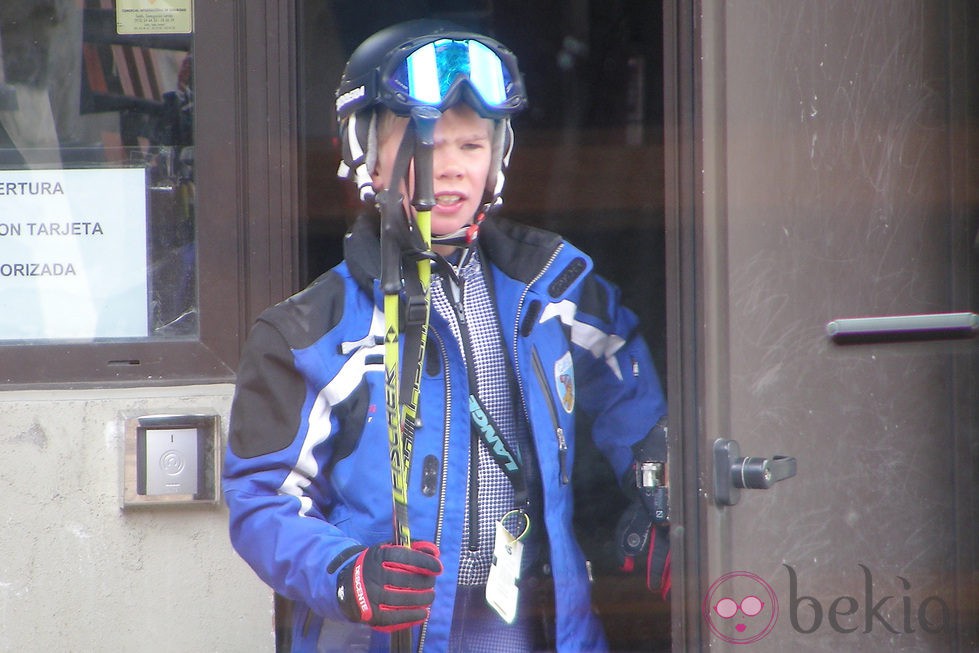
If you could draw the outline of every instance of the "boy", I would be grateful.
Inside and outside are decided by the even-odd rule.
[[[600,651],[607,648],[601,626],[591,609],[588,566],[573,534],[571,473],[575,451],[575,413],[580,408],[594,418],[592,437],[621,477],[639,460],[665,461],[664,398],[634,315],[618,304],[616,289],[592,272],[590,259],[558,236],[485,215],[499,204],[512,137],[509,118],[527,103],[514,56],[499,43],[449,23],[423,20],[391,26],[368,39],[351,56],[336,96],[345,158],[340,172],[356,182],[367,205],[393,191],[405,199],[394,206],[408,225],[418,217],[411,202],[417,172],[399,156],[414,106],[439,108],[432,146],[432,253],[431,309],[407,488],[411,546],[394,546],[383,357],[384,325],[378,214],[369,207],[344,239],[344,262],[293,297],[263,313],[249,337],[239,371],[223,479],[234,546],[268,584],[294,602],[293,650],[389,650],[391,633],[411,628],[413,645],[424,651]]]

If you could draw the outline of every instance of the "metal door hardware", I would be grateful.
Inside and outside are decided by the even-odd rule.
[[[716,502],[720,505],[733,506],[739,502],[741,489],[768,489],[778,482],[794,476],[797,470],[796,458],[776,454],[773,458],[751,457],[741,457],[738,441],[726,439],[717,439],[714,444],[714,489]]]
[[[974,337],[979,331],[979,316],[969,312],[951,313],[902,315],[835,319],[828,323],[825,328],[828,336],[839,342],[856,341],[888,341],[934,339],[954,339]]]

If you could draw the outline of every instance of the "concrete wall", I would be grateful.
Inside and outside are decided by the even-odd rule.
[[[108,651],[127,652],[274,651],[272,593],[231,549],[227,533],[227,509],[222,505],[157,506],[121,509],[125,416],[168,412],[220,414],[224,441],[233,385],[111,390],[25,391],[0,392],[0,645],[0,651]]]

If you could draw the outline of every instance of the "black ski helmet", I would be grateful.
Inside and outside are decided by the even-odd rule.
[[[492,187],[490,205],[499,203],[512,142],[511,116],[526,107],[526,97],[516,58],[511,51],[497,41],[447,21],[431,19],[420,19],[392,25],[372,35],[357,47],[348,61],[336,92],[336,109],[342,153],[338,176],[354,181],[359,188],[361,198],[367,202],[373,194],[371,173],[376,163],[377,147],[377,109],[382,106],[399,115],[408,115],[413,106],[428,105],[443,109],[464,101],[481,116],[494,120],[493,161],[488,186]]]

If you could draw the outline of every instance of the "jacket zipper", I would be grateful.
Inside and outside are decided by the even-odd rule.
[[[452,273],[451,277],[441,276],[444,290],[455,315],[460,337],[460,343],[463,353],[464,363],[467,370],[470,394],[475,392],[474,358],[470,342],[470,337],[464,304],[464,283],[463,278]],[[478,534],[479,514],[477,490],[478,462],[478,452],[476,448],[477,443],[471,442],[470,449],[469,482],[468,493],[469,529],[468,547],[470,551],[478,551]]]
[[[447,352],[444,343],[440,337],[433,330],[429,332],[437,342],[442,356],[443,366],[445,395],[446,399],[444,411],[443,430],[442,467],[440,483],[439,506],[435,535],[435,545],[439,545],[441,540],[445,499],[447,490],[445,481],[448,469],[449,440],[451,417],[451,403],[448,399],[451,386]]]
[[[546,397],[558,445],[558,449],[561,483],[566,484],[570,481],[567,472],[567,442],[563,429],[560,425],[553,399],[546,381],[546,376],[536,348],[532,348],[532,361],[537,379]],[[519,332],[519,327],[525,301],[532,285],[541,279],[557,258],[564,246],[562,242],[554,251],[546,263],[532,280],[525,286],[518,303],[514,325],[513,336],[513,357],[518,385],[528,424],[533,424],[527,409],[527,397],[523,382],[523,377],[519,372],[520,368],[518,352]]]
[[[446,480],[448,471],[449,439],[451,418],[451,401],[449,401],[450,381],[450,374],[447,351],[444,342],[432,328],[428,333],[432,339],[437,342],[441,356],[444,376],[445,400],[443,427],[442,467],[440,482],[439,503],[434,540],[436,547],[440,547],[442,534],[447,488]],[[429,623],[427,619],[422,625],[420,631],[417,652],[421,653],[424,649],[424,645],[426,638]]]

